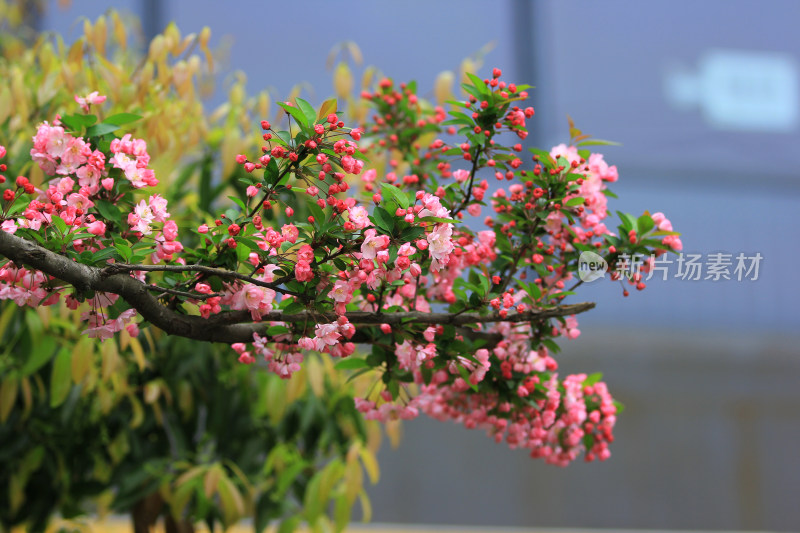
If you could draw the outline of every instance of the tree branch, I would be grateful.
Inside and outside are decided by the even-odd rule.
[[[102,275],[108,276],[123,272],[139,271],[152,272],[198,272],[217,277],[224,278],[234,279],[247,282],[257,286],[273,289],[277,292],[294,296],[299,296],[299,294],[293,291],[279,287],[281,281],[266,282],[241,273],[203,265],[149,265],[116,263],[107,266],[102,269]]]
[[[252,341],[254,332],[264,336],[270,322],[278,321],[287,323],[333,321],[337,319],[337,314],[330,312],[321,313],[311,310],[289,315],[279,311],[272,311],[262,316],[263,322],[253,323],[249,311],[232,311],[224,312],[206,319],[199,316],[186,315],[164,306],[150,292],[153,288],[117,268],[102,268],[85,265],[50,251],[32,242],[0,230],[0,254],[19,265],[28,265],[44,273],[74,286],[83,292],[89,290],[117,294],[142,315],[148,322],[170,334],[203,341],[229,343]],[[520,313],[511,313],[503,319],[496,312],[482,316],[477,314],[426,313],[415,311],[382,314],[362,311],[349,312],[345,315],[353,324],[368,325],[388,324],[392,325],[411,324],[435,324],[461,326],[505,321],[517,323],[537,321],[584,312],[594,307],[595,303],[579,303]],[[493,335],[486,335],[487,340],[496,340]],[[364,337],[360,335],[355,339],[363,342]]]

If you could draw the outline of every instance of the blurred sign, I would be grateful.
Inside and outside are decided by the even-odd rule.
[[[700,108],[707,123],[715,129],[781,132],[792,132],[798,128],[800,88],[797,66],[790,56],[778,53],[720,50],[712,50],[702,54],[696,72],[680,67],[669,70],[665,80],[666,97],[673,106],[680,109]]]

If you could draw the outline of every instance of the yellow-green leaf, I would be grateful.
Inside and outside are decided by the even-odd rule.
[[[322,476],[323,472],[317,472],[311,479],[305,489],[304,502],[305,517],[308,523],[313,526],[321,513],[324,504],[320,488],[322,480]]]
[[[374,454],[369,450],[361,447],[360,454],[361,460],[372,484],[376,484],[379,480],[380,476],[379,466]]]
[[[240,492],[228,477],[222,476],[219,480],[218,490],[226,525],[231,525],[244,515],[245,509],[244,501]]]
[[[71,355],[67,348],[62,348],[57,355],[54,362],[51,374],[50,389],[50,408],[56,408],[64,402],[71,388],[72,383],[71,378]]]
[[[362,520],[364,523],[371,521],[372,516],[372,512],[371,503],[368,496],[364,490],[363,490],[358,494],[363,516]]]
[[[18,388],[18,379],[14,376],[8,376],[0,385],[0,423],[4,423],[10,414],[13,406],[16,400]]]
[[[324,101],[320,109],[318,115],[318,120],[327,117],[331,113],[336,113],[338,105],[337,100],[334,98]]]
[[[87,374],[91,365],[94,355],[94,348],[92,340],[87,337],[82,337],[76,344],[71,357],[71,374],[73,383],[77,384],[81,383],[84,378]]]
[[[210,499],[212,495],[217,489],[220,479],[223,474],[223,472],[219,464],[215,464],[209,468],[204,478],[204,490],[206,497]]]

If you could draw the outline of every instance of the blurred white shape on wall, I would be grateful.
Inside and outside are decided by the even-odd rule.
[[[797,130],[800,116],[800,86],[797,66],[792,57],[782,53],[726,50],[709,50],[702,55],[694,72],[683,66],[668,68],[665,79],[665,96],[672,106],[680,110],[699,108],[707,124],[716,129],[724,130],[790,132]]]

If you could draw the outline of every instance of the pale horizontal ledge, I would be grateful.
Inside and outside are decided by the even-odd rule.
[[[331,322],[337,319],[337,314],[309,311],[288,315],[280,311],[272,311],[262,316],[262,322],[253,322],[250,313],[246,311],[228,311],[206,319],[199,316],[187,315],[163,306],[151,292],[151,288],[126,273],[110,273],[102,268],[85,265],[45,249],[35,243],[0,230],[0,253],[18,265],[26,265],[72,285],[82,291],[90,290],[115,294],[121,297],[150,323],[169,334],[203,341],[229,343],[252,341],[254,332],[264,336],[269,326],[268,322],[307,323]],[[435,324],[461,326],[472,324],[503,322],[532,322],[582,313],[594,307],[595,303],[578,303],[519,313],[509,313],[504,319],[496,312],[485,315],[470,313],[427,313],[416,311],[409,312],[381,313],[361,311],[350,312],[345,315],[354,325],[370,325]],[[368,336],[359,335],[353,339],[361,342],[368,341]]]

